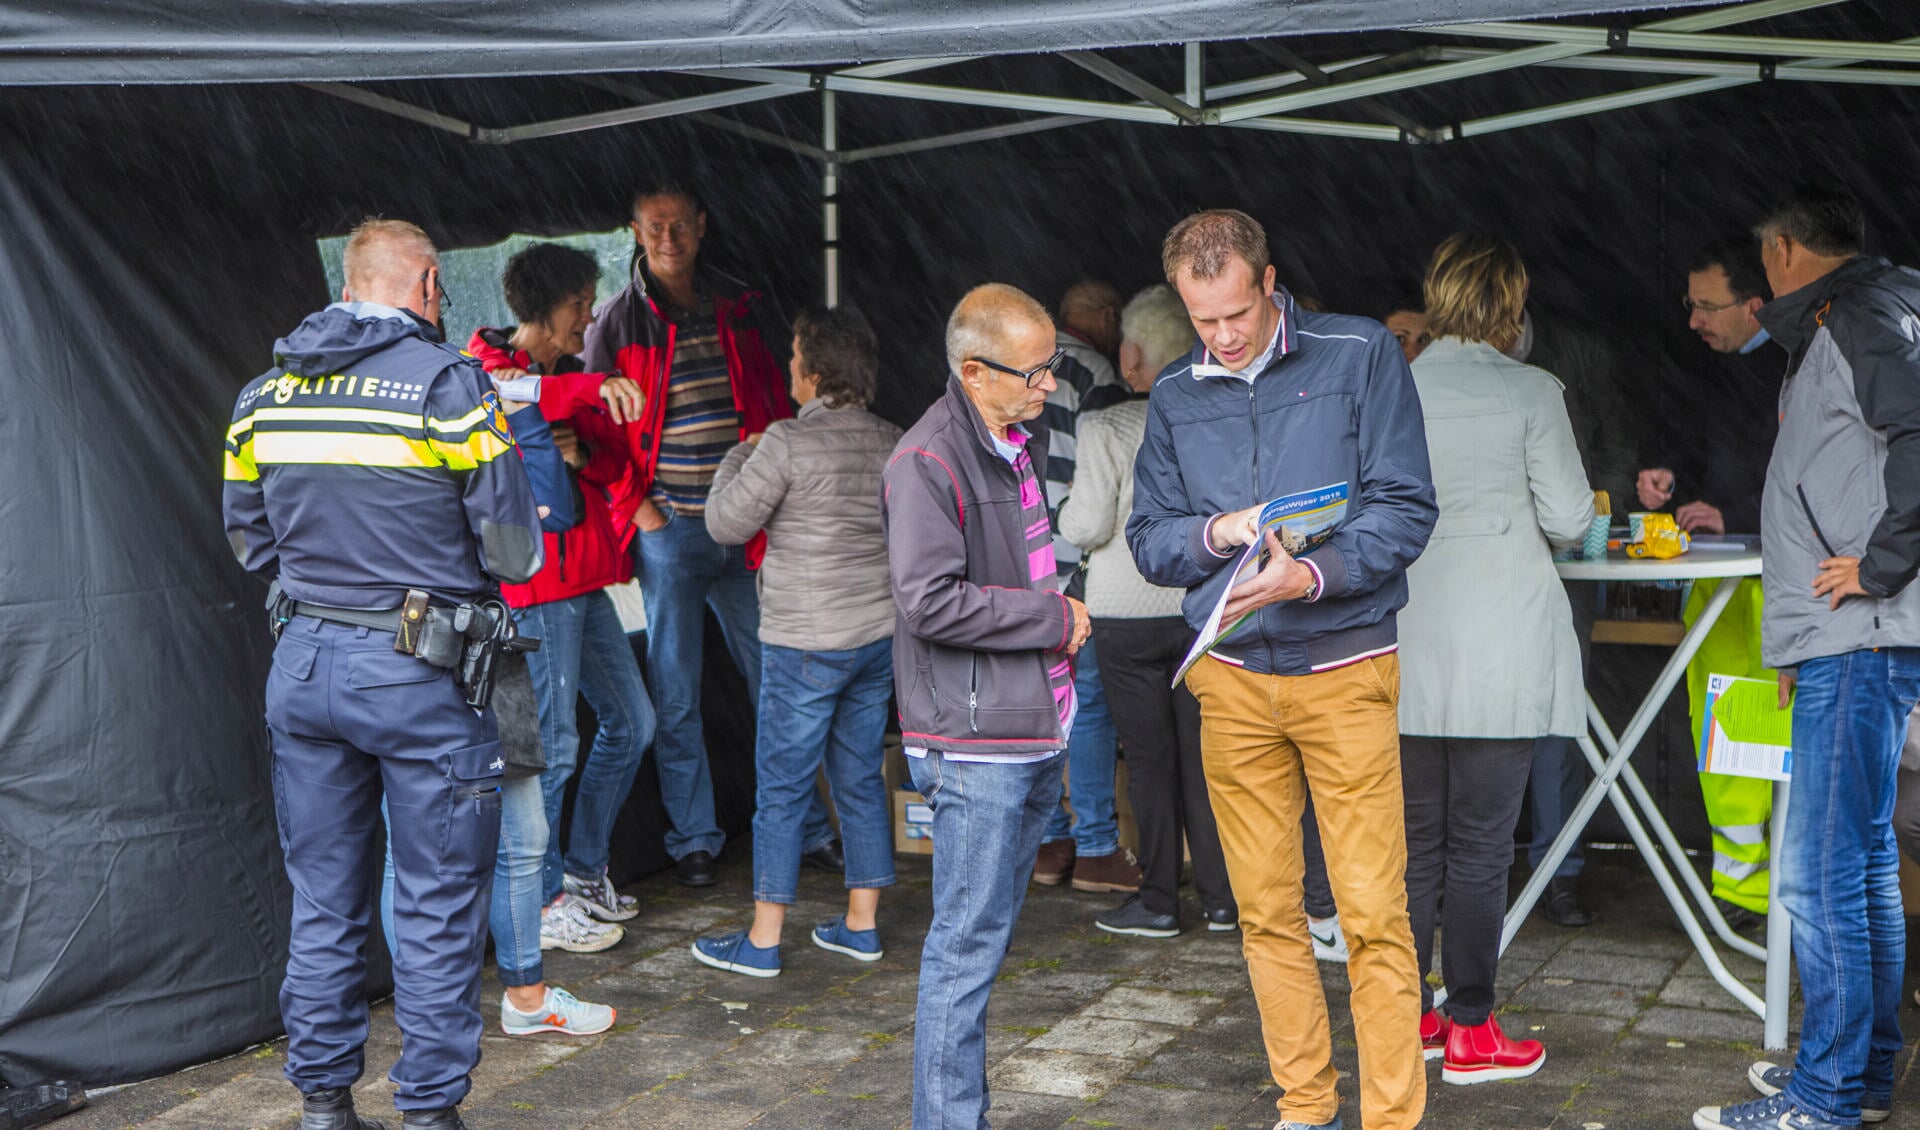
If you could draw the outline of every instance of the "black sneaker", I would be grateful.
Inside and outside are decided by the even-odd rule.
[[[305,1095],[299,1130],[387,1130],[383,1122],[362,1118],[355,1113],[351,1091],[346,1087],[319,1090]]]
[[[802,865],[824,871],[844,874],[846,863],[844,854],[839,840],[831,840],[822,846],[803,854],[801,858]]]
[[[1233,907],[1214,907],[1205,911],[1209,932],[1231,932],[1239,928],[1237,909]]]
[[[1098,928],[1109,933],[1159,938],[1176,937],[1180,932],[1177,918],[1172,915],[1155,914],[1147,910],[1136,895],[1114,909],[1097,915],[1093,921]]]
[[[682,885],[692,887],[704,887],[713,886],[717,880],[714,865],[714,859],[711,853],[703,850],[692,852],[676,861],[675,868],[675,881]]]

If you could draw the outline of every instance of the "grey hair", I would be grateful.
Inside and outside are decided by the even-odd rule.
[[[1196,336],[1184,304],[1173,287],[1163,283],[1143,288],[1128,301],[1121,314],[1121,329],[1123,340],[1133,340],[1142,351],[1146,367],[1154,374],[1190,351]]]
[[[1010,322],[1022,318],[1051,332],[1054,324],[1044,306],[1021,290],[1005,284],[989,283],[970,290],[956,306],[947,325],[945,343],[950,373],[958,378],[965,361],[972,357],[989,356],[998,351],[1010,329]]]

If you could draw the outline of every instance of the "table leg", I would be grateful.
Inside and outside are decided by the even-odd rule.
[[[1787,1045],[1791,962],[1791,918],[1780,906],[1771,887],[1768,900],[1764,1028],[1763,1047],[1768,1051],[1785,1049]],[[1791,782],[1779,781],[1774,784],[1770,834],[1770,851],[1783,842]]]
[[[1728,946],[1757,960],[1765,960],[1766,948],[1736,934],[1727,922],[1685,851],[1676,838],[1635,770],[1629,765],[1621,772],[1621,779],[1655,831],[1671,862],[1693,896],[1695,903],[1714,931]],[[1590,701],[1589,706],[1590,723],[1609,756],[1617,751],[1617,745],[1604,719]]]
[[[1737,585],[1725,584],[1718,587],[1665,666],[1622,734],[1617,749],[1611,753],[1554,840],[1544,859],[1536,867],[1506,918],[1501,941],[1503,952],[1545,889],[1560,864],[1592,818],[1648,730],[1708,633],[1731,599]]]

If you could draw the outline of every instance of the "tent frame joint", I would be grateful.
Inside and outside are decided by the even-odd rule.
[[[1623,26],[1608,28],[1606,36],[1606,46],[1608,50],[1617,51],[1624,51],[1629,45],[1631,28]]]

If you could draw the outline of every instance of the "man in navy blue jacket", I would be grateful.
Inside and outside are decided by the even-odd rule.
[[[1398,671],[1394,614],[1408,599],[1404,570],[1423,550],[1437,517],[1420,406],[1402,349],[1385,326],[1365,318],[1306,312],[1276,283],[1263,228],[1244,212],[1200,212],[1173,228],[1162,247],[1166,278],[1181,294],[1201,342],[1190,357],[1164,370],[1152,392],[1127,535],[1136,563],[1150,583],[1187,588],[1184,615],[1200,630],[1227,589],[1243,547],[1262,542],[1266,564],[1227,596],[1223,627],[1250,616],[1189,671],[1186,682],[1201,704],[1206,775],[1243,927],[1243,942],[1285,1127],[1340,1127],[1327,1013],[1303,907],[1302,808],[1310,790],[1347,939],[1364,1122],[1370,1130],[1402,1130],[1420,1122],[1426,1084],[1419,1038],[1420,989],[1403,885],[1406,857],[1397,724]],[[1297,494],[1313,498],[1296,521],[1262,532],[1259,512],[1270,501]]]

